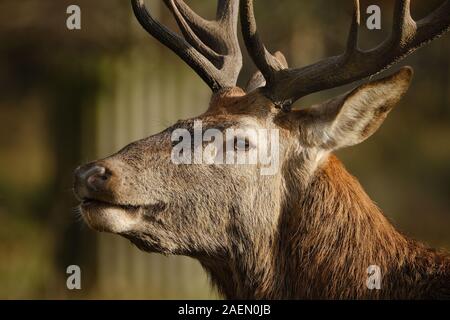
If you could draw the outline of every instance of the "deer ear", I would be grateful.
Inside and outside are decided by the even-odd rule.
[[[329,101],[323,104],[312,107],[308,114],[313,128],[315,140],[319,139],[319,145],[327,149],[337,149],[354,145],[360,143],[372,135],[380,126],[388,114],[406,92],[412,79],[413,71],[411,67],[403,67],[396,73],[385,78],[362,85],[349,93]]]
[[[265,86],[266,82],[266,81],[264,77],[260,71],[256,71],[253,75],[248,82],[245,90],[247,93],[252,91],[258,88]],[[274,56],[282,66],[286,69],[288,68],[288,64],[286,59],[284,55],[279,51],[277,51],[274,55]]]

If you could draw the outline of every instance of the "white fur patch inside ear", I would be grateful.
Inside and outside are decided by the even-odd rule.
[[[399,101],[406,92],[409,87],[413,72],[411,67],[403,67],[398,72],[391,76],[362,85],[343,97],[337,98],[340,100],[327,104],[332,108],[331,112],[334,112],[334,118],[331,123],[325,124],[327,140],[325,143],[329,148],[336,149],[357,144],[363,141],[372,135],[380,126],[390,111]]]

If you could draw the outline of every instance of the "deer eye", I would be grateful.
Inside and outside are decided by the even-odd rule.
[[[248,137],[242,138],[235,137],[234,140],[234,150],[237,151],[248,151],[250,148],[250,142]]]

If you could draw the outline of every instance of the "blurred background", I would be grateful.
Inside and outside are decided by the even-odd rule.
[[[108,155],[134,140],[156,133],[180,119],[198,115],[206,109],[210,95],[208,87],[177,57],[144,32],[133,17],[129,1],[117,0],[21,0],[1,0],[0,5],[0,298],[48,298],[67,299],[90,298],[154,299],[161,298],[218,298],[198,263],[186,257],[166,257],[141,252],[125,239],[89,230],[75,213],[77,203],[71,191],[72,173],[78,164]],[[340,157],[399,230],[434,247],[450,249],[450,41],[448,35],[415,53],[401,64],[414,66],[415,77],[410,90],[376,135],[361,145],[339,152]],[[343,51],[349,26],[352,1],[334,0],[267,0],[256,2],[256,13],[261,35],[270,50],[283,50],[292,66],[302,66]],[[372,3],[382,8],[382,29],[369,31],[363,25],[360,41],[363,48],[373,47],[387,37],[391,25],[392,1],[361,1],[363,24],[366,18],[365,9]],[[82,269],[82,290],[69,291],[66,287],[66,268],[74,263]],[[155,17],[174,30],[176,25],[161,0],[146,0]],[[80,6],[82,30],[69,31],[66,27],[67,7],[73,4]],[[413,17],[417,19],[436,8],[441,0],[413,1]],[[202,16],[213,19],[216,1],[186,1]],[[300,108],[343,92],[354,85],[309,96],[297,103]],[[240,84],[244,85],[255,69],[246,53]]]

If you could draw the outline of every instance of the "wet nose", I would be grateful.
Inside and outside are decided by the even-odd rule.
[[[89,197],[89,194],[93,192],[100,192],[105,190],[111,175],[107,169],[103,165],[95,164],[87,164],[89,165],[82,166],[76,169],[75,174],[75,188],[80,197],[83,198]]]

